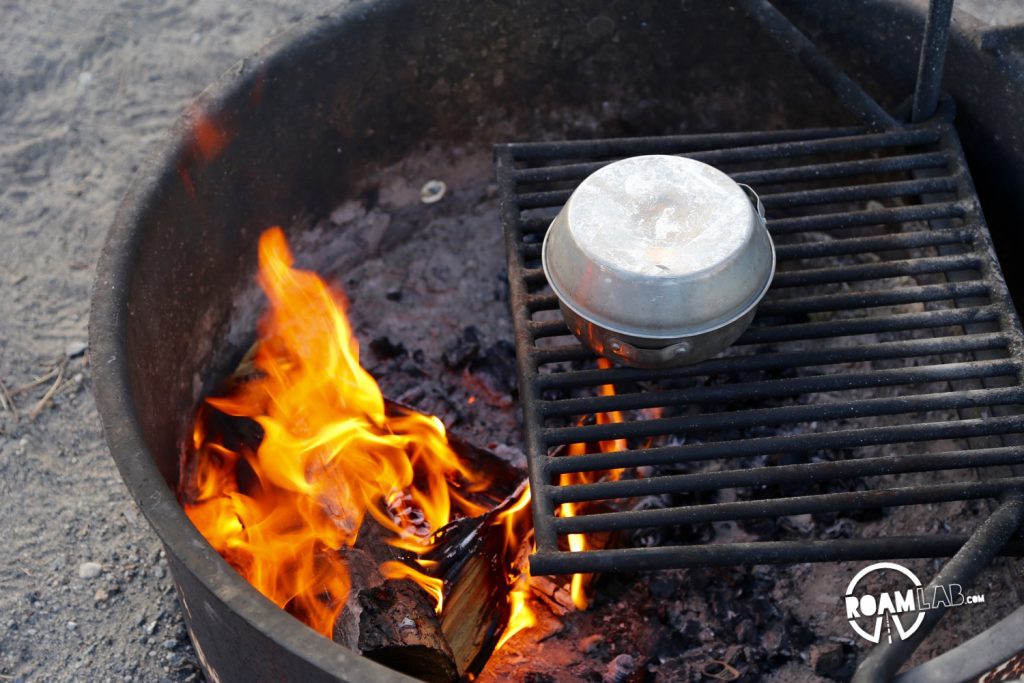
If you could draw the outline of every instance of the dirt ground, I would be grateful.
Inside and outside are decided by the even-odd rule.
[[[323,3],[295,3],[284,0],[249,0],[242,2],[141,0],[28,2],[0,1],[0,241],[0,381],[12,391],[45,374],[68,350],[74,354],[63,374],[61,389],[34,421],[28,416],[56,378],[13,397],[19,416],[0,410],[0,540],[0,681],[186,681],[203,679],[187,639],[159,544],[130,499],[104,444],[92,396],[86,343],[89,298],[96,260],[117,205],[136,167],[192,97],[233,63],[261,47],[278,32],[315,13]]]
[[[226,3],[207,0],[57,0],[40,2],[0,0],[0,239],[0,381],[13,396],[14,411],[0,408],[0,681],[203,681],[186,635],[160,546],[132,502],[106,450],[92,396],[86,342],[89,297],[96,259],[118,202],[138,165],[192,97],[237,60],[253,52],[278,33],[330,3],[259,0]],[[987,3],[976,0],[968,6],[983,15]]]

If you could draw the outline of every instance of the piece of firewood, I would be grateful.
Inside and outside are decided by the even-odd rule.
[[[362,654],[391,668],[423,680],[440,683],[451,683],[459,678],[452,651],[444,635],[432,599],[417,585],[409,579],[389,579],[376,588],[365,589],[359,592],[358,600],[362,609],[359,620],[359,649]]]
[[[412,562],[412,554],[387,544],[388,533],[370,516],[363,523],[355,546],[338,550],[347,567],[352,587],[345,606],[335,621],[332,637],[334,641],[358,651],[365,656],[389,667],[424,680],[450,683],[459,677],[450,646],[444,637],[432,598],[411,579],[385,579],[380,566],[387,562]]]
[[[522,484],[500,505],[483,515],[456,521],[439,531],[436,537],[437,547],[425,557],[437,563],[431,573],[444,579],[444,607],[441,618],[442,629],[452,649],[460,675],[464,678],[476,676],[481,671],[500,639],[508,622],[510,611],[508,595],[511,589],[508,572],[518,553],[518,548],[509,548],[506,542],[507,529],[501,515],[516,503],[524,493],[526,482]],[[525,536],[529,510],[519,514],[520,528],[512,530],[518,539]]]
[[[434,537],[434,547],[424,555],[430,576],[443,580],[443,610],[440,618],[435,615],[433,599],[410,579],[381,579],[380,566],[385,562],[401,562],[421,573],[427,573],[410,553],[387,545],[385,531],[372,519],[365,520],[355,547],[342,550],[353,582],[353,592],[334,626],[334,641],[357,649],[363,654],[400,671],[431,680],[467,679],[479,674],[502,636],[509,619],[509,569],[519,550],[508,547],[503,514],[525,493],[525,481],[503,502],[484,515],[459,519],[440,530]],[[526,531],[528,511],[518,515],[519,527],[513,530],[520,538]]]

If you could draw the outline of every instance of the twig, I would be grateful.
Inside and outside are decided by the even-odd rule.
[[[38,401],[29,414],[30,421],[34,421],[42,411],[49,403],[59,388],[63,380],[64,371],[69,359],[65,356],[61,361],[57,369],[57,376],[55,381],[40,400]]]
[[[12,397],[5,384],[0,379],[0,406],[6,411],[11,412],[16,421],[19,416]]]
[[[45,383],[55,376],[60,368],[60,364],[52,368],[45,374],[24,385],[17,387],[9,393],[12,397],[26,392]],[[66,357],[60,363],[66,363]]]

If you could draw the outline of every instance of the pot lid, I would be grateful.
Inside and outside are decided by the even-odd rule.
[[[745,190],[720,170],[690,158],[663,155],[647,155],[614,162],[593,173],[578,186],[548,231],[542,255],[549,282],[563,303],[592,323],[630,336],[660,338],[686,336],[716,329],[742,316],[761,299],[774,273],[774,252],[764,224]]]

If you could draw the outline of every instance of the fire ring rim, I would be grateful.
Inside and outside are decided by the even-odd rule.
[[[280,646],[282,650],[339,681],[379,681],[383,683],[410,683],[417,680],[389,668],[319,635],[268,600],[235,571],[192,525],[156,466],[156,460],[143,434],[134,402],[128,369],[127,336],[127,311],[135,261],[147,233],[143,217],[165,183],[179,180],[176,165],[192,144],[190,111],[217,112],[221,105],[248,92],[254,75],[265,67],[281,65],[294,59],[293,51],[315,43],[317,35],[340,32],[347,24],[364,20],[367,14],[394,0],[348,2],[299,23],[272,38],[261,49],[226,70],[193,99],[141,163],[118,206],[97,261],[90,302],[89,341],[94,396],[108,450],[129,493],[166,550],[189,571],[193,578],[251,627]],[[176,576],[173,580],[183,606],[186,601]],[[200,654],[205,673],[209,674],[207,660]]]

